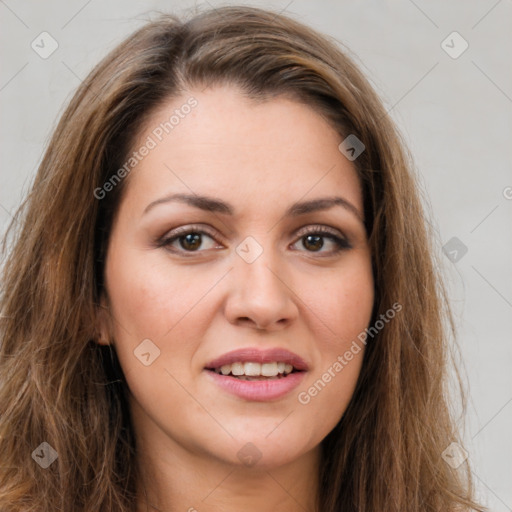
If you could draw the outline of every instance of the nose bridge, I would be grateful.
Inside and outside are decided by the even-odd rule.
[[[275,252],[275,248],[272,247],[271,237],[266,237],[264,242],[260,236],[260,241],[256,240],[253,236],[247,236],[236,248],[235,269],[240,278],[240,283],[243,287],[251,290],[253,296],[263,293],[282,293],[281,289],[283,284],[276,276],[273,270],[277,265],[277,258]]]

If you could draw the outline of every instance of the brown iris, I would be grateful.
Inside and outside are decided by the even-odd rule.
[[[194,250],[199,248],[201,244],[201,235],[197,233],[190,233],[181,237],[180,238],[180,244],[184,249],[189,250]]]
[[[304,237],[303,242],[303,246],[308,249],[315,251],[320,250],[323,246],[323,238],[322,236],[314,235],[308,235]]]

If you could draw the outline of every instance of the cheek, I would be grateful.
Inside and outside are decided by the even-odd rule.
[[[370,322],[374,299],[374,283],[369,262],[361,260],[358,264],[348,267],[346,272],[339,272],[331,279],[325,279],[321,288],[311,287],[309,291],[310,317],[310,325],[315,326],[314,330],[318,358],[315,362],[314,370],[298,391],[297,400],[305,414],[321,419],[322,428],[325,435],[337,424],[344,412],[352,396],[360,373],[365,347],[359,336],[364,332]]]
[[[315,324],[318,330],[317,343],[322,345],[322,353],[332,356],[341,350],[345,350],[358,335],[367,327],[370,320],[374,301],[374,283],[370,265],[366,260],[360,259],[344,269],[322,279],[321,285],[310,283],[305,291],[307,298],[306,302],[310,311],[316,318]]]
[[[147,414],[162,421],[164,427],[166,423],[165,415],[162,411],[162,405],[167,404],[163,409],[187,411],[182,418],[185,423],[188,416],[200,416],[200,412],[178,383],[189,383],[190,362],[202,337],[202,330],[206,328],[207,321],[201,298],[211,286],[210,279],[192,284],[191,276],[178,268],[174,269],[143,252],[125,250],[123,259],[119,257],[120,252],[112,252],[110,261],[115,263],[107,267],[107,284],[114,323],[114,341],[117,355],[132,397]]]
[[[126,252],[126,256],[122,258],[113,250],[110,261],[117,263],[107,266],[107,283],[112,311],[116,321],[118,334],[129,333],[131,338],[136,339],[150,338],[155,340],[161,340],[171,331],[178,331],[182,320],[186,318],[208,288],[208,279],[200,286],[192,285],[192,276],[178,268],[173,268],[160,258],[149,257],[147,253],[140,251]]]
[[[107,265],[107,285],[114,324],[114,341],[118,357],[130,387],[134,393],[139,386],[143,387],[147,376],[149,385],[157,374],[159,379],[170,380],[163,370],[168,368],[179,375],[187,366],[181,362],[190,360],[198,346],[194,346],[201,338],[200,333],[207,322],[205,313],[201,308],[201,297],[208,290],[209,280],[192,287],[191,277],[178,269],[173,269],[159,261],[152,261],[148,254],[140,251],[123,251],[126,257],[120,258],[114,249],[110,255],[112,264]],[[145,357],[152,363],[146,367],[140,357],[149,351],[150,355]]]

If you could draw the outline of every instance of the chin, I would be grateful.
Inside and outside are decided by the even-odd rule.
[[[270,469],[280,467],[297,460],[304,456],[317,445],[312,445],[305,440],[287,431],[275,436],[270,430],[255,432],[245,431],[243,435],[237,435],[229,442],[228,446],[217,444],[211,447],[212,456],[231,464],[254,469]]]

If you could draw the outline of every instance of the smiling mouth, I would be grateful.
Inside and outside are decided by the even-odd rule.
[[[277,362],[260,363],[256,362],[236,362],[231,364],[227,364],[214,368],[205,368],[208,370],[223,376],[236,378],[240,380],[253,381],[276,380],[286,378],[289,374],[302,372],[289,363]]]

